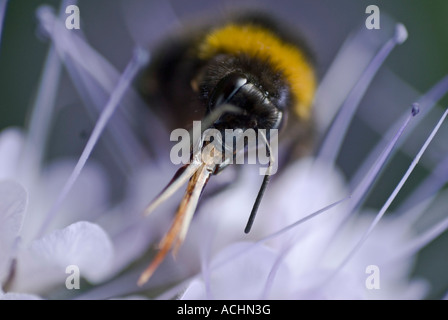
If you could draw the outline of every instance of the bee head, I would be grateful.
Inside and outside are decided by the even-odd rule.
[[[284,112],[275,104],[271,101],[269,92],[264,90],[251,81],[250,76],[238,71],[234,71],[224,76],[217,84],[212,91],[208,103],[208,112],[212,112],[223,105],[232,105],[239,111],[234,113],[230,112],[225,112],[215,121],[213,126],[220,131],[227,129],[240,129],[244,130],[249,129],[279,129],[283,121]]]

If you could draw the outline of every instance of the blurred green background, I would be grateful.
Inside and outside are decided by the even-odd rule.
[[[376,4],[382,13],[386,13],[407,27],[410,36],[402,46],[398,47],[388,59],[386,65],[418,91],[425,92],[448,72],[448,0],[406,0],[370,1],[340,0],[336,1],[322,0],[322,10],[326,17],[334,15],[333,20],[322,21],[322,24],[328,24],[327,28],[341,29],[341,35],[346,35],[352,26],[357,25],[366,18],[365,9],[367,5]],[[12,0],[8,2],[0,46],[0,129],[11,126],[25,126],[27,117],[35,95],[49,43],[39,37],[37,21],[35,16],[36,8],[45,3],[57,8],[60,2],[56,0],[41,1],[27,0]],[[448,233],[445,233],[421,252],[420,259],[415,268],[415,274],[422,275],[431,280],[434,288],[428,298],[439,298],[446,292],[448,284],[446,273],[448,269],[448,259],[446,259],[446,245],[448,241]],[[329,42],[328,52],[324,52],[324,68],[330,62],[328,58],[335,54],[344,37],[326,39],[327,34],[322,34],[322,39],[316,39],[316,42]],[[344,19],[338,16],[343,14],[352,17],[360,17],[351,24],[337,25],[339,20]],[[77,3],[81,9],[81,20],[83,16],[83,7],[100,0],[81,0]],[[195,1],[195,6],[208,5],[208,1]],[[264,1],[268,4],[277,5],[278,1]],[[320,37],[317,30],[312,36]],[[447,103],[448,99],[444,97],[443,103]],[[336,9],[328,9],[328,4]],[[111,3],[118,0],[110,0]],[[446,277],[440,279],[441,275]],[[437,259],[437,263],[432,262]]]

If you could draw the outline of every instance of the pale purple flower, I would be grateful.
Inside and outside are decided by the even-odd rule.
[[[0,132],[0,219],[2,228],[0,243],[0,280],[3,298],[18,298],[37,297],[30,294],[59,297],[72,293],[66,287],[66,281],[69,275],[68,266],[76,266],[82,278],[93,284],[103,282],[133,261],[146,248],[147,224],[134,221],[131,215],[111,213],[108,179],[100,164],[91,161],[80,169],[80,160],[77,168],[75,159],[58,160],[48,164],[43,163],[44,151],[49,135],[48,127],[51,116],[60,73],[60,62],[55,48],[51,48],[48,55],[38,94],[35,102],[31,122],[27,132],[17,128],[8,128]],[[116,106],[132,79],[132,74],[137,71],[140,57],[136,57],[118,82],[115,93],[111,97],[103,119],[107,116],[108,111]],[[131,250],[123,244],[123,239],[130,241],[143,238],[141,245],[134,245]],[[59,287],[65,288],[62,294]],[[107,212],[107,218],[103,217]]]
[[[448,177],[445,167],[448,151],[443,142],[448,133],[442,120],[440,130],[427,140],[443,112],[433,105],[447,92],[448,82],[445,77],[424,95],[417,93],[382,64],[390,52],[407,38],[406,29],[384,15],[381,32],[369,33],[363,28],[346,41],[321,82],[316,99],[316,119],[321,148],[315,155],[300,159],[275,176],[264,198],[252,231],[246,236],[243,231],[261,180],[256,166],[246,166],[238,180],[229,188],[215,195],[202,199],[185,241],[175,258],[168,257],[145,286],[139,288],[136,284],[139,274],[150,261],[152,254],[144,254],[160,240],[168,226],[179,200],[176,196],[146,219],[142,215],[145,207],[171,178],[176,168],[168,163],[169,136],[157,118],[145,106],[129,85],[145,57],[139,48],[131,59],[132,47],[153,47],[166,31],[179,23],[178,16],[187,16],[198,7],[197,3],[182,9],[160,2],[141,3],[130,1],[122,4],[123,20],[116,25],[127,28],[129,50],[122,50],[120,40],[115,43],[117,51],[96,51],[95,41],[105,40],[97,36],[90,45],[82,31],[68,31],[56,13],[46,6],[39,7],[37,15],[42,33],[52,41],[33,111],[31,124],[26,132],[13,128],[2,130],[0,138],[0,283],[9,285],[0,291],[1,299],[32,299],[62,297],[84,299],[99,299],[128,296],[139,299],[141,294],[152,298],[159,287],[169,288],[155,298],[212,299],[423,299],[431,288],[425,280],[410,278],[418,251],[447,229],[445,192],[441,189]],[[96,123],[78,159],[58,160],[48,164],[43,161],[46,144],[50,141],[49,125],[52,121],[62,68],[68,72],[72,86],[68,89],[78,93]],[[434,172],[394,207],[389,207],[415,167]],[[78,265],[82,276],[89,284],[88,290],[70,290],[65,287],[68,265]],[[380,176],[398,151],[409,156],[410,160],[399,166],[401,170],[398,179],[385,179]],[[365,202],[368,192],[387,187],[386,195],[376,207]],[[362,130],[350,128],[352,124],[368,127],[379,135],[379,139],[364,139]],[[135,133],[135,114],[143,115],[145,126],[137,132],[147,137],[141,140]],[[118,176],[121,196],[113,200],[111,176]],[[230,168],[212,180],[231,181],[234,177]],[[85,19],[106,30],[116,24],[101,20]],[[103,14],[116,13],[117,5],[101,6]],[[100,142],[104,142],[103,159],[93,157]],[[371,271],[378,272],[378,288],[371,288]],[[362,100],[374,82],[376,98]],[[65,131],[60,140],[73,141],[73,132]],[[349,176],[338,166],[355,167]],[[62,14],[65,6],[73,2],[64,1],[61,6]],[[433,222],[420,225],[426,218]],[[153,155],[145,148],[151,146]]]
[[[67,266],[74,264],[79,266],[87,279],[94,282],[102,280],[110,269],[110,264],[113,260],[114,250],[110,238],[101,227],[96,224],[82,220],[92,218],[96,211],[100,211],[105,197],[103,193],[105,189],[104,178],[96,168],[89,167],[79,179],[75,188],[62,209],[64,219],[59,219],[53,223],[50,231],[41,236],[37,236],[45,213],[73,164],[61,162],[46,168],[41,177],[33,183],[19,183],[27,177],[21,177],[20,152],[23,146],[24,134],[17,129],[6,129],[0,135],[0,156],[2,160],[0,183],[1,205],[0,210],[1,224],[0,277],[3,283],[9,279],[11,292],[38,293],[44,292],[56,284],[64,283],[67,276],[65,272]]]

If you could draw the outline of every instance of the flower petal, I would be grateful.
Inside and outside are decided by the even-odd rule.
[[[0,295],[0,300],[43,300],[39,296],[31,294],[12,293],[7,293],[3,295]]]
[[[36,295],[19,293],[13,292],[4,293],[0,286],[0,300],[42,300],[42,298]]]
[[[88,222],[82,221],[73,224],[61,230],[54,231],[40,239],[33,241],[29,249],[19,257],[18,263],[19,275],[17,278],[18,282],[14,285],[14,290],[31,292],[63,282],[72,273],[65,270],[69,266],[74,265],[79,268],[80,276],[92,282],[98,282],[104,279],[110,269],[113,257],[113,247],[109,237],[102,228],[95,224]]]
[[[193,282],[183,295],[183,299],[201,299],[205,298],[224,299],[251,299],[270,298],[274,297],[278,299],[286,298],[290,292],[291,287],[288,281],[290,273],[287,267],[282,262],[278,260],[278,255],[266,246],[259,246],[249,251],[243,255],[239,255],[240,252],[250,246],[250,243],[236,243],[227,247],[221,252],[217,256],[212,263],[211,267],[210,278],[205,280],[205,285],[195,282]],[[270,279],[270,273],[275,264],[281,262],[278,266],[280,270],[273,279]],[[210,288],[210,293],[211,297],[208,297],[207,287]]]
[[[9,128],[4,130],[0,134],[0,179],[12,178],[16,176],[15,175],[20,154],[22,149],[23,141],[23,135],[19,128]]]
[[[195,299],[202,300],[206,299],[205,292],[205,287],[203,282],[199,280],[195,279],[189,284],[187,288],[183,294],[180,298],[180,300],[191,300]]]
[[[48,230],[50,231],[63,228],[66,226],[81,220],[94,221],[99,214],[103,212],[104,208],[108,202],[108,182],[107,177],[101,166],[92,161],[86,166],[76,182],[68,196],[63,203],[55,218],[50,222]],[[46,167],[42,173],[38,183],[34,184],[30,191],[29,211],[33,213],[28,216],[24,223],[22,236],[24,244],[28,245],[35,239],[41,228],[44,220],[54,202],[56,197],[63,186],[74,166],[74,162],[70,160],[56,161]]]
[[[73,224],[61,230],[57,230],[39,240],[33,242],[31,249],[34,253],[50,261],[56,262],[59,266],[78,265],[86,278],[93,280],[100,278],[102,273],[106,271],[109,267],[109,263],[112,259],[113,255],[113,248],[110,240],[105,231],[95,224],[89,222],[82,221]]]
[[[0,259],[0,282],[7,275],[13,247],[22,225],[27,203],[27,193],[21,185],[12,181],[1,181],[0,184]]]

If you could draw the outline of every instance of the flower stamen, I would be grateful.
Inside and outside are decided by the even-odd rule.
[[[54,217],[79,176],[97,143],[108,122],[118,107],[121,99],[131,83],[140,68],[146,63],[148,56],[142,49],[137,48],[133,57],[123,73],[116,87],[103,111],[100,116],[76,165],[53,205],[47,214],[39,232],[40,237],[44,233],[50,222]]]
[[[385,43],[378,53],[376,54],[362,74],[358,81],[352,89],[344,102],[335,118],[319,152],[318,158],[326,161],[331,164],[335,163],[336,160],[350,124],[360,102],[377,72],[396,45],[401,44],[406,40],[407,36],[406,28],[401,24],[396,24],[395,33],[391,39]]]
[[[351,259],[365,242],[390,206],[413,171],[417,165],[420,159],[435,136],[448,115],[448,108],[443,114],[427,139],[415,157],[400,181],[387,200],[378,213],[366,232],[362,236],[361,238],[349,253],[343,260],[338,267],[330,276],[328,280],[330,280],[340,271],[344,268],[344,267]],[[412,110],[412,114],[416,113],[415,105]],[[327,283],[330,281],[326,281]]]

